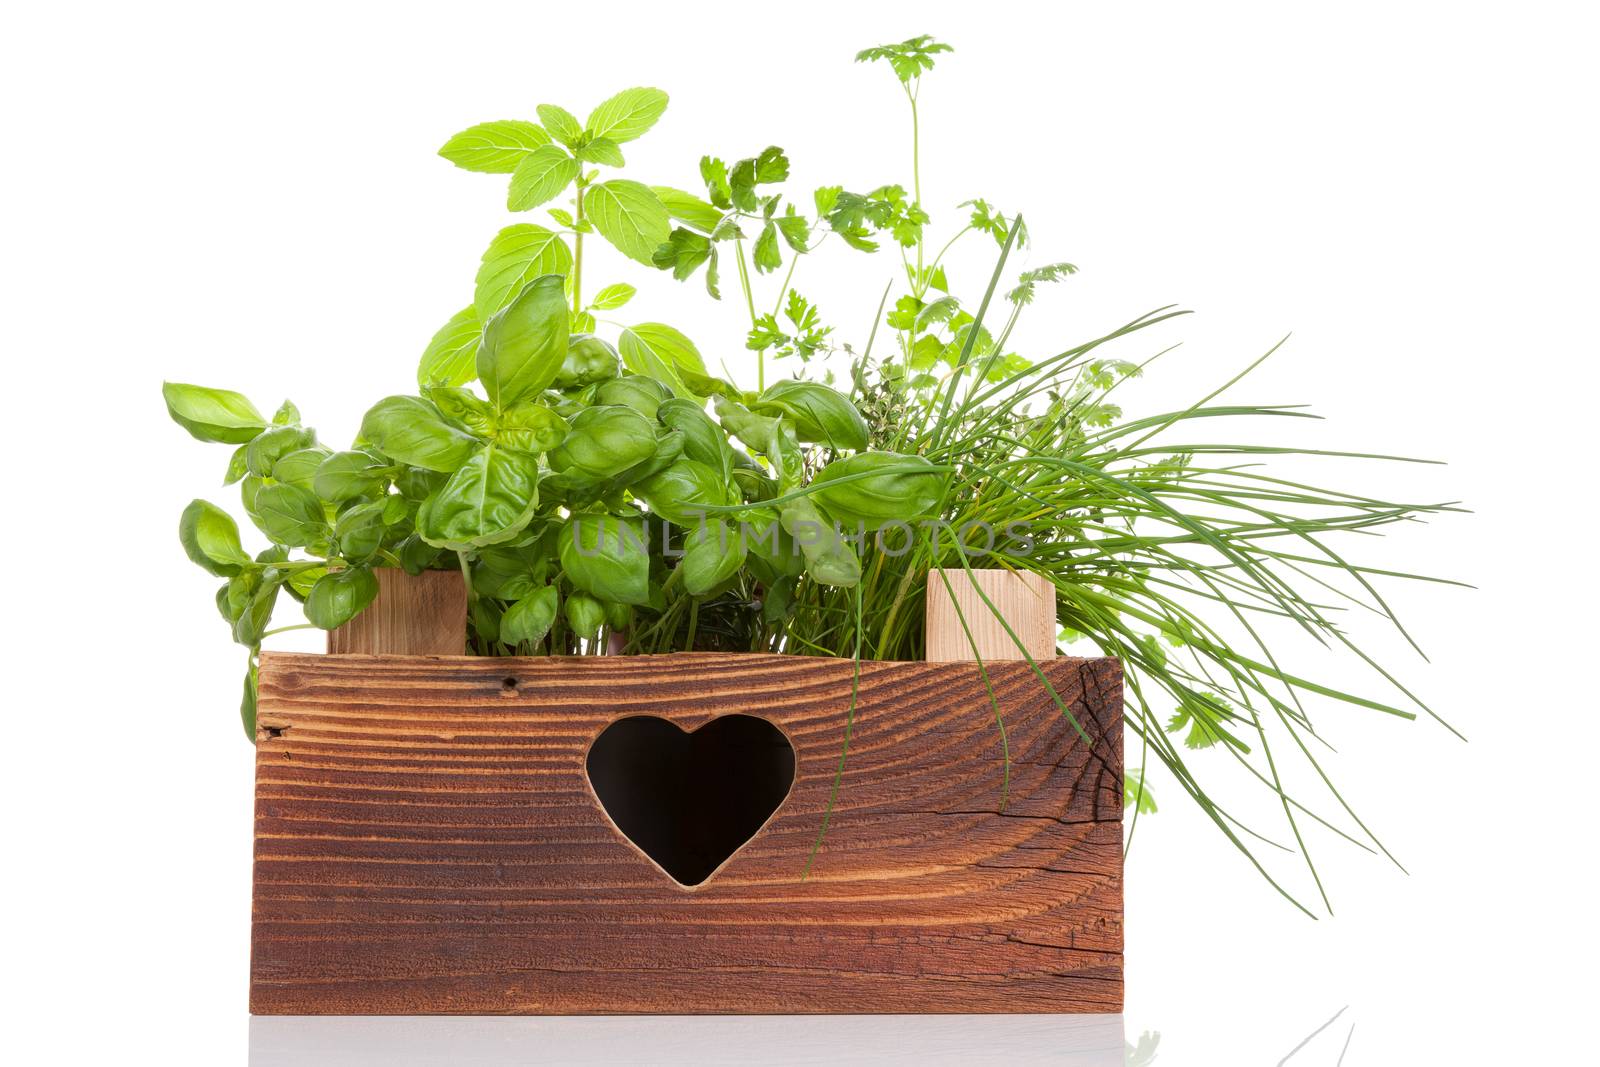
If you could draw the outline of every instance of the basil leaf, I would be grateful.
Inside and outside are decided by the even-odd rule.
[[[251,557],[243,550],[236,521],[219,507],[204,500],[197,499],[185,508],[180,519],[179,531],[180,541],[186,553],[191,560],[212,574],[223,577],[230,577],[239,573],[240,569],[251,562]]]
[[[604,340],[591,334],[579,332],[570,334],[567,354],[553,382],[555,389],[567,390],[601,382],[618,376],[620,372],[620,360],[616,349]]]
[[[535,123],[519,120],[502,120],[475,125],[452,136],[439,150],[439,155],[465,170],[489,173],[511,173],[528,153],[550,142],[550,135]]]
[[[565,420],[549,407],[535,401],[527,400],[514,405],[502,414],[494,439],[497,444],[531,453],[546,452],[560,445],[568,435],[569,428]]]
[[[531,224],[520,224],[501,229],[484,253],[476,278],[474,305],[480,320],[486,320],[508,303],[533,279],[546,274],[566,275],[572,267],[572,253],[560,235],[544,227]]]
[[[439,558],[440,550],[422,540],[420,536],[413,533],[398,545],[397,553],[403,569],[410,575],[417,576],[427,569]]]
[[[569,321],[561,276],[549,274],[530,281],[507,306],[487,321],[477,356],[478,376],[491,402],[501,411],[524,398],[538,394],[553,382],[567,354]]]
[[[784,529],[794,538],[804,556],[808,574],[820,584],[844,587],[854,586],[860,579],[860,562],[854,550],[816,507],[807,496],[790,501],[780,509],[780,520]]]
[[[624,179],[615,179],[590,187],[585,195],[585,213],[597,232],[626,256],[647,266],[653,266],[652,255],[658,247],[668,241],[671,227],[667,210],[653,192],[644,184]]]
[[[271,484],[260,488],[253,500],[252,517],[259,527],[274,543],[290,547],[305,547],[320,539],[327,537],[329,533],[322,504],[311,492],[299,486],[290,484]]]
[[[594,403],[598,405],[617,405],[631,408],[652,421],[656,419],[660,405],[673,397],[672,390],[653,377],[634,374],[612,379],[601,383],[595,393]]]
[[[249,444],[240,444],[231,455],[228,467],[225,473],[224,486],[231,485],[237,482],[248,473],[247,457]]]
[[[481,436],[488,436],[492,431],[496,422],[495,412],[492,406],[469,390],[459,387],[441,385],[424,388],[424,393],[444,418],[459,424],[472,433]]]
[[[572,516],[562,528],[559,539],[559,557],[568,579],[580,590],[606,601],[642,605],[649,602],[649,559],[642,522],[604,514],[580,514]]]
[[[258,647],[263,635],[270,625],[273,611],[283,580],[281,573],[272,568],[264,572],[244,571],[230,582],[239,584],[236,591],[230,584],[230,604],[235,607],[234,641],[252,648]]]
[[[388,482],[387,468],[369,453],[357,451],[342,451],[327,457],[318,467],[312,482],[313,492],[323,500],[337,505],[368,495],[384,487]]]
[[[528,154],[519,164],[511,179],[508,189],[507,206],[510,211],[525,211],[544,204],[554,198],[578,176],[581,166],[578,161],[557,145],[546,145]]]
[[[669,96],[658,88],[640,87],[623,90],[600,104],[591,112],[584,130],[594,139],[604,138],[620,143],[637,138],[653,126],[667,107]]]
[[[564,607],[569,628],[576,637],[587,639],[595,639],[605,622],[605,610],[599,601],[585,593],[575,593],[567,597]]]
[[[198,440],[239,444],[249,442],[268,426],[268,422],[246,397],[236,392],[188,384],[167,382],[163,384],[163,396],[170,417]]]
[[[417,373],[419,387],[464,385],[476,376],[475,358],[482,331],[482,325],[475,307],[467,307],[457,313],[433,335],[420,360]]]
[[[850,400],[841,393],[821,383],[799,380],[788,380],[775,383],[749,405],[754,413],[787,415],[800,441],[821,443],[840,450],[862,450],[868,446],[868,429],[864,420]]]
[[[379,590],[378,581],[369,569],[357,567],[327,573],[321,577],[310,590],[304,606],[305,615],[313,625],[326,630],[333,630],[351,620],[374,600]]]
[[[934,513],[942,501],[947,483],[946,474],[937,471],[925,457],[887,452],[863,452],[828,463],[812,479],[813,499],[834,518],[851,525],[863,524],[868,531],[873,531],[892,521],[913,523]]]
[[[249,473],[264,477],[271,476],[278,459],[291,452],[309,447],[315,443],[315,432],[296,426],[274,426],[261,433],[250,442],[247,451],[246,460]]]
[[[707,596],[735,576],[746,562],[747,550],[742,531],[732,529],[721,519],[713,518],[697,526],[685,539],[684,557],[679,565],[682,569],[685,591],[694,596]]]
[[[649,506],[651,512],[681,526],[690,526],[702,521],[706,515],[705,508],[733,504],[723,478],[718,470],[690,459],[680,459],[664,469],[634,484],[631,491]]]
[[[597,406],[583,409],[571,422],[571,431],[565,441],[549,455],[551,467],[559,472],[574,469],[593,478],[607,478],[617,475],[654,455],[657,443],[655,429],[650,421],[633,409],[619,406]]]
[[[321,465],[330,455],[329,450],[321,446],[314,446],[295,450],[284,455],[272,466],[271,476],[275,481],[291,483],[307,489],[313,489],[315,476]]]
[[[389,501],[402,501],[401,497],[391,496],[383,499],[370,501],[348,508],[337,517],[332,532],[340,556],[352,562],[366,562],[376,555],[383,542],[386,533]]]
[[[445,422],[435,407],[421,398],[408,396],[393,396],[380,401],[365,414],[361,427],[361,438],[386,456],[405,464],[441,472],[453,472],[465,462],[477,446],[477,442],[469,435]]]
[[[424,501],[417,515],[417,531],[429,545],[459,551],[505,542],[515,537],[530,522],[538,502],[538,464],[536,458],[526,453],[489,444],[480,448],[442,487]]]
[[[516,601],[504,614],[500,627],[500,639],[508,645],[536,644],[544,638],[553,624],[557,610],[558,594],[554,586],[543,586]]]
[[[240,711],[242,724],[248,738],[254,743],[256,736],[257,706],[258,696],[257,669],[255,658],[251,656],[245,673]]]
[[[684,398],[673,398],[660,403],[656,415],[661,424],[684,433],[683,454],[689,458],[721,472],[725,480],[731,473],[733,462],[733,452],[724,432],[705,412],[700,403]]]

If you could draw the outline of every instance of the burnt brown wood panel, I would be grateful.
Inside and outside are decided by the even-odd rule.
[[[329,656],[263,653],[260,670],[251,1011],[272,1014],[522,1013],[1117,1012],[1122,1007],[1121,670],[1115,660],[1063,658],[1040,665],[1093,744],[1086,744],[1025,663],[988,663],[1012,752],[1009,799],[1003,811],[1000,733],[975,664],[863,662],[852,739],[829,831],[806,879],[801,878],[832,788],[851,700],[850,661],[775,655],[521,658]],[[700,887],[683,888],[626,840],[601,810],[584,772],[590,742],[620,716],[656,714],[690,731],[727,712],[760,716],[780,727],[796,749],[795,784],[768,824]]]

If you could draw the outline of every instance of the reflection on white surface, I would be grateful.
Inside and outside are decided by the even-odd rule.
[[[986,1063],[1066,1065],[1070,1067],[1122,1067],[1124,1022],[1119,1014],[1093,1015],[466,1017],[333,1017],[265,1016],[250,1019],[250,1067],[489,1067],[548,1064],[756,1065],[765,1064],[963,1064]]]

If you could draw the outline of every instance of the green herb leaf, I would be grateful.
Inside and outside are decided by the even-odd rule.
[[[386,456],[402,463],[444,473],[454,471],[464,463],[478,445],[474,438],[446,422],[432,404],[418,397],[394,396],[382,400],[366,413],[361,426],[361,438]]]
[[[626,283],[616,283],[602,288],[594,296],[589,306],[595,310],[615,310],[627,304],[636,293],[636,287]]]
[[[699,167],[702,178],[706,185],[711,203],[722,210],[726,210],[732,207],[730,182],[726,165],[722,160],[708,155],[702,157]]]
[[[348,622],[373,602],[379,590],[378,581],[369,568],[354,567],[328,573],[319,578],[308,594],[304,608],[307,619],[314,625],[325,630],[333,630]]]
[[[470,306],[458,312],[433,335],[419,362],[417,376],[419,387],[440,386],[462,386],[476,377],[475,359],[482,326],[475,307]]]
[[[569,318],[561,275],[542,275],[525,285],[515,298],[486,322],[477,356],[478,377],[491,401],[500,411],[551,386],[567,354]]]
[[[824,444],[838,450],[864,450],[868,443],[868,428],[864,419],[846,396],[824,384],[803,380],[784,380],[773,384],[749,405],[755,413],[785,415],[793,426],[799,440]]]
[[[163,395],[170,417],[198,440],[237,444],[249,442],[268,426],[268,422],[247,398],[236,392],[188,384],[167,382],[163,384]]]
[[[500,622],[500,640],[509,645],[529,644],[534,645],[543,640],[553,624],[558,606],[558,592],[554,586],[541,586],[512,604],[505,613]]]
[[[507,206],[510,211],[530,210],[553,199],[577,177],[580,171],[580,163],[557,145],[545,145],[526,155],[513,174],[508,189]]]
[[[585,196],[586,214],[598,232],[625,255],[648,266],[653,265],[652,256],[657,248],[668,241],[671,227],[667,209],[647,186],[631,180],[616,179],[590,187]]]
[[[317,497],[329,503],[339,505],[382,490],[388,482],[387,468],[371,454],[359,451],[341,451],[327,457],[319,466],[313,478],[312,488]]]
[[[711,234],[722,220],[722,213],[716,206],[691,194],[674,188],[662,186],[650,186],[651,190],[661,202],[671,217],[706,235]]]
[[[928,35],[919,35],[901,42],[864,49],[856,55],[856,62],[887,61],[901,83],[909,83],[934,66],[933,55],[954,51],[952,46],[938,42]]]
[[[594,139],[604,138],[620,143],[635,139],[650,129],[668,106],[668,94],[656,88],[641,87],[623,90],[599,105],[592,111],[585,126],[586,132]]]
[[[572,516],[562,528],[559,540],[559,555],[564,572],[575,587],[603,600],[642,606],[649,602],[649,561],[644,530],[640,520],[605,514],[579,514]]]
[[[854,550],[808,497],[800,497],[785,504],[780,511],[780,520],[784,529],[793,537],[805,558],[807,573],[820,584],[850,588],[859,582],[861,574],[859,559]]]
[[[734,529],[721,519],[713,518],[696,526],[685,538],[684,555],[679,565],[682,570],[685,591],[694,596],[707,596],[735,577],[744,565],[747,557],[747,547],[742,532]]]
[[[570,148],[577,148],[584,140],[584,130],[573,115],[557,105],[541,104],[535,108],[544,128],[553,138]]]
[[[754,243],[752,258],[754,267],[758,272],[765,273],[775,270],[781,266],[782,260],[777,241],[775,222],[768,220]]]
[[[563,605],[569,628],[575,637],[589,640],[597,638],[606,617],[604,608],[598,600],[584,593],[575,593],[568,597]]]
[[[222,509],[204,500],[196,499],[181,514],[179,530],[180,541],[189,558],[214,576],[231,577],[252,560],[242,547],[236,522]]]
[[[329,536],[330,532],[321,502],[312,492],[299,486],[286,484],[271,484],[261,488],[253,500],[252,517],[260,529],[276,544],[291,547],[305,547]]]
[[[913,524],[935,512],[945,493],[947,478],[922,456],[883,452],[861,452],[851,456],[834,460],[821,469],[812,480],[813,498],[832,517],[851,526],[861,525],[873,532],[894,521]]]
[[[508,541],[522,531],[531,519],[538,503],[538,460],[527,452],[491,444],[480,447],[444,486],[424,501],[417,515],[417,531],[427,543],[436,547],[460,551]]]
[[[532,453],[546,452],[560,445],[568,435],[569,429],[565,420],[549,407],[532,400],[524,400],[505,410],[500,417],[498,428],[494,432],[494,442],[500,445]]]
[[[572,265],[572,253],[560,235],[544,227],[532,224],[519,224],[502,229],[485,251],[477,276],[474,302],[480,321],[485,321],[504,306],[533,279],[546,274],[567,275]]]
[[[693,527],[706,518],[706,508],[724,506],[735,502],[720,470],[691,459],[681,458],[665,468],[631,486],[631,491],[649,507],[651,512],[680,526]]]
[[[651,421],[632,408],[614,405],[586,407],[571,420],[569,436],[549,456],[552,469],[563,472],[574,469],[594,479],[613,477],[651,457],[656,448],[656,433]]]
[[[1135,810],[1141,814],[1155,814],[1157,810],[1156,800],[1144,781],[1142,772],[1124,772],[1124,808]]]
[[[491,173],[512,173],[527,154],[550,142],[550,135],[535,123],[519,120],[502,120],[475,125],[454,135],[440,149],[438,154],[461,168],[471,171]]]
[[[246,464],[249,473],[264,477],[272,475],[277,462],[282,456],[315,444],[315,433],[299,426],[273,426],[261,433],[250,442],[247,449]]]
[[[619,352],[625,366],[637,374],[647,375],[670,386],[677,395],[699,395],[679,373],[686,371],[703,377],[706,373],[704,361],[692,341],[676,329],[661,323],[641,323],[623,331],[619,338]]]
[[[625,166],[625,159],[617,143],[610,138],[599,137],[577,149],[575,154],[578,160],[619,168]]]

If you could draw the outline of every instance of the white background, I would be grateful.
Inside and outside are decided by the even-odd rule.
[[[1355,546],[1378,564],[1460,577],[1480,588],[1397,587],[1394,598],[1433,658],[1424,664],[1379,634],[1376,646],[1468,737],[1354,711],[1324,712],[1337,779],[1412,873],[1314,839],[1338,916],[1313,923],[1284,905],[1156,776],[1161,815],[1141,823],[1128,868],[1128,1031],[1161,1031],[1161,1063],[1273,1063],[1342,1006],[1350,1010],[1294,1063],[1332,1063],[1353,1022],[1348,1063],[1481,1063],[1590,1058],[1593,675],[1595,216],[1593,17],[1585,4],[919,4],[913,14],[867,4],[632,4],[599,5],[55,4],[10,9],[0,34],[7,472],[3,532],[10,569],[5,678],[6,967],[13,1019],[5,1038],[60,1062],[240,1062],[245,1058],[252,755],[234,712],[243,658],[211,608],[213,580],[184,560],[174,534],[178,512],[196,494],[235,503],[218,485],[228,449],[195,443],[165,419],[157,391],[162,378],[239,388],[268,410],[288,394],[331,443],[347,441],[371,400],[410,388],[416,357],[433,330],[468,299],[479,252],[502,224],[504,178],[460,172],[433,154],[455,129],[555,101],[580,114],[622,86],[659,85],[673,95],[661,124],[627,149],[630,177],[691,188],[702,151],[736,158],[777,142],[795,159],[795,188],[908,179],[904,102],[886,68],[852,64],[855,49],[927,31],[956,44],[924,88],[924,189],[938,227],[971,195],[1027,212],[1036,263],[1069,258],[1083,269],[1033,314],[1023,341],[1041,355],[1170,302],[1199,310],[1162,334],[1187,343],[1123,402],[1133,412],[1187,404],[1293,330],[1287,347],[1236,393],[1243,401],[1310,402],[1329,419],[1294,441],[1448,459],[1447,467],[1290,469],[1414,499],[1465,501],[1475,512]],[[634,317],[670,320],[743,375],[738,310],[602,252],[590,277],[641,285]],[[795,279],[858,344],[891,264],[834,252]],[[990,251],[974,243],[955,280],[979,288]],[[1353,684],[1357,672],[1336,659],[1314,669]]]

